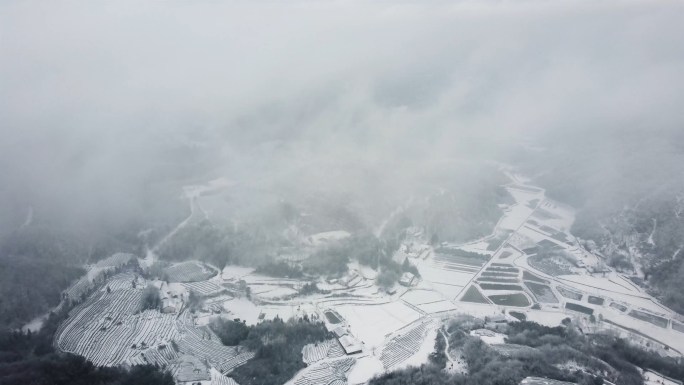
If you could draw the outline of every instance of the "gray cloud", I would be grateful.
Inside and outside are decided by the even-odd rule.
[[[0,165],[5,193],[20,201],[60,196],[59,203],[69,207],[74,194],[84,199],[86,212],[107,202],[118,208],[138,193],[137,186],[178,174],[222,173],[253,183],[298,175],[305,182],[320,182],[330,169],[340,168],[339,178],[327,178],[331,188],[363,182],[343,171],[351,165],[378,165],[393,169],[402,183],[429,165],[446,159],[496,156],[509,146],[531,138],[560,138],[566,132],[610,132],[623,129],[680,131],[683,119],[678,107],[684,97],[683,4],[674,1],[586,2],[575,1],[471,2],[218,2],[214,1],[116,2],[6,2],[0,3]]]

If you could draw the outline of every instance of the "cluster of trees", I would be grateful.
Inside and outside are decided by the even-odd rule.
[[[638,260],[648,278],[645,283],[665,304],[684,315],[684,298],[677,284],[684,279],[684,256],[676,254],[684,244],[684,213],[683,209],[684,181],[680,176],[684,171],[684,154],[678,144],[682,137],[681,131],[660,130],[656,136],[651,131],[622,127],[598,134],[594,131],[566,130],[562,139],[555,137],[542,144],[546,151],[519,153],[525,157],[517,160],[528,175],[538,175],[536,183],[546,188],[546,194],[550,197],[573,206],[578,210],[571,231],[577,237],[595,241],[600,251],[609,258],[614,267],[630,272],[632,262],[618,256],[612,258],[616,247],[620,249],[618,254],[627,255]],[[590,133],[594,140],[585,140]]]
[[[297,321],[292,320],[284,321],[278,317],[273,320],[268,320],[252,326],[246,326],[237,320],[231,321],[218,321],[210,325],[225,344],[233,346],[237,343],[256,353],[255,357],[231,372],[231,376],[241,385],[281,385],[293,377],[295,373],[306,366],[303,361],[301,351],[305,344],[320,342],[333,336],[325,328],[323,323],[316,323],[301,319]]]
[[[158,253],[161,259],[169,261],[200,260],[211,264],[222,270],[229,263],[257,267],[273,260],[270,254],[273,250],[282,240],[263,230],[260,226],[245,224],[238,229],[216,225],[208,220],[203,220],[197,223],[191,223],[180,230],[161,246]]]
[[[384,289],[388,289],[395,285],[400,278],[402,274],[408,272],[413,274],[416,276],[420,276],[418,269],[407,260],[409,259],[405,259],[403,264],[399,264],[391,260],[385,260],[382,267],[381,271],[376,278],[376,282],[378,286]]]
[[[60,293],[79,277],[85,273],[84,269],[71,265],[66,265],[48,260],[33,259],[15,256],[0,255],[0,327],[19,327],[37,316],[45,313],[57,305],[61,301]]]
[[[327,294],[331,292],[328,290],[321,290],[314,281],[309,283],[307,283],[301,287],[298,293],[303,296],[312,294],[321,293]]]
[[[488,255],[470,251],[459,249],[447,247],[439,247],[435,249],[435,251],[442,254],[452,255],[454,256],[466,258],[477,259],[489,260],[490,258]]]
[[[139,240],[129,232],[121,231],[111,234],[90,233],[68,228],[36,223],[0,236],[0,327],[19,327],[34,318],[46,313],[61,301],[60,293],[84,273],[83,265],[108,257],[116,252],[138,252],[141,246]]]
[[[275,277],[292,278],[299,278],[303,277],[304,273],[300,267],[296,265],[292,265],[284,261],[267,263],[266,263],[258,267],[255,271],[258,273],[266,275]]]
[[[673,359],[646,352],[622,339],[611,336],[584,336],[568,321],[562,326],[552,328],[529,322],[518,322],[509,325],[507,343],[530,347],[509,355],[501,355],[478,338],[468,335],[469,329],[482,327],[480,322],[456,322],[449,327],[449,346],[458,350],[467,363],[468,375],[447,375],[443,370],[448,361],[442,352],[446,344],[439,334],[435,344],[436,350],[431,356],[430,362],[418,368],[414,367],[382,375],[371,380],[370,385],[429,384],[486,385],[517,384],[527,376],[544,377],[586,385],[601,385],[604,377],[615,383],[630,385],[644,384],[638,367],[652,369],[676,379],[684,379],[684,365]],[[584,367],[586,371],[571,371],[558,369],[558,364],[573,361]]]
[[[160,295],[160,291],[152,284],[148,284],[143,291],[141,299],[141,304],[140,308],[143,310],[151,309],[155,309],[160,310],[162,306],[162,300]]]
[[[238,320],[228,320],[221,318],[216,318],[210,323],[210,327],[219,337],[224,345],[231,346],[239,345],[243,341],[247,339],[250,329],[245,323]]]

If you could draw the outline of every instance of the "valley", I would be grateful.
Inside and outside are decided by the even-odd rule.
[[[513,198],[513,203],[499,205],[504,212],[490,235],[465,243],[443,242],[431,243],[422,227],[410,226],[391,260],[416,267],[418,274],[407,272],[389,288],[377,285],[380,271],[351,259],[344,274],[337,276],[274,277],[260,273],[258,269],[238,265],[214,266],[204,261],[165,263],[161,272],[150,272],[159,262],[155,251],[200,213],[206,219],[216,214],[205,203],[216,200],[212,193],[230,186],[217,182],[185,189],[192,214],[141,259],[118,254],[90,267],[87,275],[67,290],[64,297],[85,299],[73,308],[55,335],[55,346],[62,351],[77,354],[104,366],[150,364],[169,369],[179,383],[235,384],[234,371],[255,357],[255,352],[243,345],[225,346],[211,327],[215,319],[235,320],[249,326],[279,319],[322,323],[329,334],[328,339],[304,346],[302,353],[304,365],[287,384],[363,384],[383,373],[426,363],[435,346],[435,338],[447,320],[467,315],[505,324],[522,319],[553,327],[569,317],[586,334],[618,335],[664,356],[681,357],[684,350],[684,320],[645,292],[624,275],[607,266],[603,258],[586,250],[570,232],[575,213],[571,207],[547,198],[543,189],[531,185],[523,178],[507,170],[509,181],[504,187]],[[311,248],[345,239],[350,233],[339,230],[307,235],[301,244]],[[141,299],[148,285],[159,291],[161,305],[154,309],[142,309]],[[294,267],[307,258],[308,253],[295,251],[278,259]],[[109,274],[127,264],[134,265],[125,271]],[[504,340],[493,343],[505,350]]]

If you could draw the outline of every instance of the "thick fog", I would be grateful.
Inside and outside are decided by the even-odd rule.
[[[488,160],[506,161],[523,158],[537,146],[566,150],[533,157],[535,162],[557,161],[562,155],[613,173],[628,149],[662,156],[646,172],[667,167],[666,176],[678,171],[684,118],[679,108],[684,97],[684,5],[679,1],[366,2],[354,1],[222,2],[218,1],[96,2],[3,1],[0,5],[0,186],[3,225],[12,227],[22,223],[30,206],[37,214],[93,222],[124,219],[154,207],[157,194],[179,197],[181,185],[223,176],[245,189],[245,202],[263,195],[300,194],[308,189],[351,193],[354,200],[366,194],[369,201],[399,203],[410,196],[416,180],[435,170],[453,169],[455,175],[472,164]],[[623,138],[595,151],[585,147],[607,138]],[[609,151],[594,159],[596,151]],[[573,157],[573,149],[585,149]]]

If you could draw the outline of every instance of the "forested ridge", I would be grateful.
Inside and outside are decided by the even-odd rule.
[[[531,322],[520,322],[509,324],[506,341],[513,348],[512,353],[504,354],[481,340],[468,334],[469,330],[481,327],[485,324],[472,319],[451,321],[444,331],[448,336],[450,348],[467,363],[467,374],[448,374],[445,370],[448,360],[444,353],[445,342],[442,335],[438,334],[435,345],[435,351],[431,356],[430,362],[419,367],[411,367],[378,376],[370,381],[370,385],[516,385],[527,376],[543,377],[585,385],[601,385],[604,378],[614,383],[624,385],[640,385],[644,383],[638,368],[651,369],[676,379],[684,380],[684,364],[674,359],[662,357],[652,352],[647,352],[622,339],[607,335],[585,336],[567,319],[561,327],[547,327]],[[582,370],[562,369],[561,365],[570,362]]]
[[[90,385],[94,384],[107,385],[171,385],[175,383],[170,373],[162,371],[153,366],[135,366],[130,368],[108,367],[99,367],[95,366],[84,358],[76,355],[55,351],[52,344],[55,332],[58,326],[68,315],[69,306],[64,306],[59,312],[50,314],[40,331],[36,333],[24,333],[14,330],[0,329],[0,385],[24,385],[28,384],[53,385]]]

